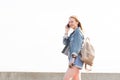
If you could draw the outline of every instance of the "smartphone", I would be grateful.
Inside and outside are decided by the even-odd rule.
[[[69,24],[67,24],[67,27],[70,28]]]

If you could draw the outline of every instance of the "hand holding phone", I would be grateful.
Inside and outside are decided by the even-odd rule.
[[[70,29],[70,27],[68,23],[65,28],[65,33],[68,33]]]
[[[67,27],[70,28],[69,24],[67,24]]]

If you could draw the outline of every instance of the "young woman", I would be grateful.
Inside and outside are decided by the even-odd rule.
[[[83,65],[83,63],[80,59],[80,55],[79,53],[82,47],[82,43],[84,38],[84,36],[83,36],[81,31],[83,30],[80,22],[77,18],[78,17],[72,16],[70,16],[69,21],[65,28],[65,34],[63,38],[63,43],[64,45],[68,45],[69,49],[68,47],[68,54],[67,52],[69,62],[69,66],[68,69],[65,74],[63,80],[72,80],[70,79],[76,80],[80,80],[81,76],[80,78],[80,70],[82,69]],[[70,29],[71,27],[73,30],[73,31],[70,35],[69,37],[68,34],[68,33]]]

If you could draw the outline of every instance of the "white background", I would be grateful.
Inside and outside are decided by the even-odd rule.
[[[119,32],[120,22],[120,9],[119,0],[65,0],[14,0],[0,0],[0,71],[23,71],[27,72],[31,71],[36,72],[65,72],[67,68],[68,61],[66,56],[61,53],[61,49],[62,50],[64,46],[62,42],[63,37],[64,33],[64,28],[68,21],[69,16],[74,15],[78,16],[78,17],[81,22],[86,34],[90,37],[92,43],[95,49],[95,55],[96,55],[92,72],[120,72],[120,62],[119,64],[120,58],[120,41],[120,35],[119,37],[120,31]]]

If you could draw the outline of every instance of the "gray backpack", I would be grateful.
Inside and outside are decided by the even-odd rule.
[[[85,34],[81,31],[83,30],[80,30],[84,37],[83,44],[82,45],[82,49],[80,51],[80,55],[81,59],[85,64],[85,69],[87,69],[87,65],[92,66],[93,65],[93,61],[95,57],[95,52],[94,48],[91,43],[90,40],[90,38],[89,37],[85,37]]]
[[[91,43],[90,44],[90,40],[87,36],[87,38],[85,38],[83,42],[81,52],[80,50],[81,59],[84,63],[89,65],[92,66],[93,65],[93,61],[95,56],[95,51]]]

